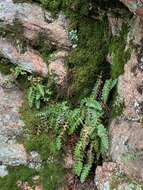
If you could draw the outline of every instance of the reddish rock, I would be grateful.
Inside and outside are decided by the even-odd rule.
[[[129,8],[132,13],[133,11],[133,13],[138,15],[143,16],[143,0],[119,0],[122,2]]]
[[[143,148],[143,129],[140,123],[129,121],[124,120],[121,118],[122,119],[117,119],[113,120],[110,126],[110,132],[109,130],[111,144],[110,149],[110,154],[113,160],[116,161],[121,161],[122,163],[123,157],[124,155],[129,152],[134,152],[141,151]]]
[[[142,169],[143,163],[143,153],[142,156],[137,157],[135,160],[129,160],[124,166],[124,171],[126,174],[130,179],[136,180],[141,183],[143,182],[143,167]]]
[[[5,0],[7,1],[0,0],[0,7],[4,7],[1,10],[0,19],[2,22],[2,27],[6,27],[10,25],[14,26],[16,22],[15,21],[16,19],[20,23],[24,31],[23,35],[24,37],[31,41],[35,41],[36,39],[42,35],[44,35],[45,40],[50,40],[51,42],[54,46],[66,49],[71,47],[71,44],[68,36],[67,27],[68,23],[66,19],[63,15],[59,14],[57,19],[54,20],[51,16],[49,12],[46,11],[39,6],[33,3],[34,4],[26,3],[15,3],[14,4],[12,0]]]
[[[95,182],[97,186],[98,190],[110,189],[110,184],[112,181],[112,179],[115,175],[118,170],[118,167],[116,163],[112,162],[104,162],[102,166],[98,166],[96,169],[95,176]]]
[[[113,36],[119,35],[122,28],[123,20],[120,18],[118,18],[108,13],[108,19],[110,30]]]
[[[29,50],[24,53],[20,53],[10,42],[6,40],[1,38],[0,41],[0,52],[3,57],[9,59],[10,62],[19,66],[24,70],[28,71],[26,72],[34,73],[32,72],[39,74],[43,76],[46,76],[48,73],[48,69],[46,64],[43,60],[38,54],[34,52]]]
[[[65,57],[66,57],[68,53],[64,51],[60,51],[52,55],[50,60],[49,61],[49,73],[53,75],[54,77],[55,83],[59,86],[63,88],[64,87],[65,87],[67,79],[67,71],[65,65]]]

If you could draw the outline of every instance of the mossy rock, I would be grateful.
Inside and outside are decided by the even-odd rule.
[[[111,54],[112,58],[111,73],[111,77],[114,79],[119,77],[124,71],[124,66],[127,62],[130,57],[130,51],[132,50],[128,49],[126,51],[125,47],[126,48],[127,35],[129,30],[129,27],[127,23],[126,24],[124,23],[122,27],[122,29],[119,36],[116,36],[111,39],[110,48],[109,46],[109,51]]]
[[[108,46],[109,38],[108,34],[106,18],[102,18],[104,19],[101,21],[96,21],[92,19],[85,19],[80,22],[78,26],[78,46],[71,54],[68,59],[68,62],[69,74],[72,75],[72,90],[74,94],[78,97],[83,97],[89,94],[94,85],[96,80],[98,76],[101,72],[106,73],[106,77],[103,73],[105,79],[109,77],[110,75],[110,66],[106,61],[106,57],[108,50]]]

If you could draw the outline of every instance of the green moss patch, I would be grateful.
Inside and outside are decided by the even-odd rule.
[[[71,54],[68,59],[68,63],[69,73],[72,77],[71,81],[72,81],[71,87],[74,94],[77,96],[83,97],[90,93],[97,79],[97,76],[102,72],[100,71],[106,72],[106,77],[110,72],[110,65],[106,63],[106,55],[108,51],[108,44],[109,40],[108,35],[108,29],[106,19],[101,21],[97,21],[90,19],[84,19],[79,23],[78,28],[78,42],[77,47]]]
[[[29,108],[28,101],[27,103],[27,98],[25,95],[25,99],[23,105],[20,110],[22,120],[24,121],[26,125],[25,130],[26,135],[24,139],[23,140],[23,144],[24,144],[27,151],[37,151],[41,156],[41,158],[43,162],[43,167],[38,173],[39,177],[40,175],[41,182],[44,188],[44,190],[54,190],[64,183],[65,183],[64,179],[65,171],[63,167],[63,165],[62,152],[57,152],[56,150],[55,143],[55,139],[53,134],[48,132],[46,129],[47,128],[44,124],[36,115],[36,111],[33,107],[33,109]]]
[[[113,37],[111,40],[109,51],[110,51],[112,58],[111,75],[113,79],[117,78],[122,74],[124,70],[124,66],[127,62],[130,57],[130,50],[125,50],[126,44],[126,40],[128,32],[128,26],[127,24],[123,24],[123,26],[119,36]]]
[[[3,178],[0,178],[0,189],[3,190],[19,190],[19,189],[16,184],[18,180],[25,182],[25,181],[30,183],[28,184],[33,184],[31,183],[32,181],[32,176],[37,175],[37,172],[33,171],[35,170],[30,169],[25,166],[18,166],[20,167],[9,168],[9,175]]]

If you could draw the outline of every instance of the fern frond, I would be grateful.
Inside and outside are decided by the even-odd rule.
[[[102,124],[98,124],[100,125],[97,125],[97,132],[98,136],[100,139],[100,149],[102,154],[103,154],[108,150],[109,144],[108,135],[107,130]]]
[[[78,142],[75,148],[74,155],[75,160],[74,171],[77,176],[80,176],[83,166],[83,158],[82,147],[82,143],[80,142]]]
[[[100,93],[102,84],[103,83],[102,78],[102,73],[101,73],[98,78],[92,91],[91,97],[95,99],[95,101],[98,97]]]
[[[45,93],[44,86],[38,83],[36,86],[37,89],[40,95],[44,97]]]
[[[95,109],[97,111],[102,111],[102,107],[100,103],[97,101],[93,99],[89,98],[87,99],[86,100],[85,105],[89,108]]]
[[[81,183],[85,182],[86,179],[89,174],[90,171],[93,164],[94,159],[94,155],[92,151],[92,144],[91,147],[89,151],[87,153],[87,162],[83,167],[80,178]]]
[[[33,87],[30,87],[28,91],[28,103],[30,108],[32,108],[34,104],[35,96],[35,90],[34,92]]]
[[[60,134],[56,139],[56,146],[57,150],[60,150],[62,146],[62,136]]]
[[[75,109],[69,112],[68,119],[67,121],[69,125],[69,133],[70,135],[74,133],[78,128],[80,125],[82,120],[80,112],[80,109],[78,108],[76,109]]]
[[[110,79],[111,80],[106,80],[102,91],[102,95],[101,99],[105,104],[107,102],[110,92],[114,87],[116,85],[117,81],[117,79],[114,80]]]

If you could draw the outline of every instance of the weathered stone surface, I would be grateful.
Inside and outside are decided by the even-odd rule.
[[[21,106],[22,102],[22,93],[10,79],[9,77],[4,75],[0,73],[0,124],[0,162],[5,165],[10,165],[14,166],[27,163],[27,155],[23,145],[17,143],[16,138],[21,137],[23,133],[23,129],[22,128],[24,124],[23,123],[20,118],[20,116],[18,112],[18,108]],[[1,170],[1,173],[4,168],[1,167],[0,172]],[[7,82],[12,83],[11,85],[7,83]]]
[[[68,54],[68,52],[64,51],[59,51],[57,52],[51,56],[50,60],[49,61],[49,73],[53,75],[54,77],[55,82],[58,86],[65,87],[65,86],[67,79],[67,71],[65,65],[65,58]]]
[[[118,172],[118,167],[116,163],[112,162],[104,162],[102,166],[98,166],[96,169],[95,178],[95,182],[97,186],[98,190],[110,190],[110,185],[114,176],[115,176],[116,172]]]
[[[23,131],[22,126],[24,125],[20,118],[18,111],[18,107],[20,107],[22,103],[22,92],[13,84],[11,85],[6,82],[12,83],[13,82],[8,80],[10,80],[10,78],[5,76],[0,73],[0,114],[0,143],[15,142],[16,137],[21,136],[21,135]]]
[[[24,165],[27,163],[27,155],[23,146],[24,145],[16,144],[6,144],[2,143],[4,144],[0,144],[0,162],[1,162],[5,165],[9,165],[13,166]]]
[[[118,18],[108,13],[108,19],[110,30],[113,36],[119,35],[122,28],[123,20],[124,19]]]
[[[143,76],[143,72],[140,67],[142,66],[138,64],[143,62],[139,62],[138,57],[138,55],[134,52],[132,52],[131,58],[125,66],[124,69],[124,73],[121,77],[120,75],[118,86],[118,92],[121,97],[122,98],[123,98],[125,106],[124,113],[126,115],[129,117],[137,117],[137,116],[142,114],[143,112],[143,87],[143,82],[142,80]],[[128,93],[128,97],[127,95]]]
[[[141,183],[143,182],[143,167],[142,169],[143,161],[143,156],[140,156],[138,157],[134,160],[129,160],[124,166],[124,170],[126,174],[130,179],[134,179]]]
[[[136,183],[133,179],[133,181],[126,176],[125,175],[124,171],[121,165],[118,164],[120,163],[110,162],[104,162],[102,166],[98,166],[96,170],[95,177],[95,182],[97,185],[98,190],[142,190],[143,187],[140,184]],[[133,170],[132,171],[133,173]]]
[[[135,18],[137,19],[133,19],[132,26],[128,36],[128,44],[131,42],[137,48],[133,49],[132,47],[132,51],[131,56],[124,68],[124,73],[123,75],[119,77],[118,88],[118,92],[121,98],[123,98],[125,106],[124,113],[127,117],[137,117],[143,114],[143,79],[142,81],[143,76],[143,62],[142,58],[143,56],[142,52],[143,52],[142,48],[143,30],[143,19],[141,18]]]
[[[113,160],[116,161],[122,161],[123,159],[123,155],[124,155],[129,152],[134,152],[141,151],[143,148],[143,129],[140,123],[130,121],[126,121],[121,119],[116,119],[114,120],[113,120],[110,126],[110,132],[111,145],[110,154]]]
[[[143,156],[136,156],[142,152],[143,146],[143,130],[142,126],[143,106],[143,48],[142,44],[143,34],[143,22],[142,18],[134,18],[132,27],[129,33],[128,40],[128,46],[130,46],[130,41],[132,44],[132,49],[131,56],[124,68],[124,74],[119,77],[118,86],[118,92],[119,96],[123,99],[124,102],[123,117],[114,119],[111,123],[109,131],[110,141],[110,155],[113,160],[122,165],[122,168],[127,176],[132,179],[134,179],[140,182],[143,182],[143,172],[141,166],[143,162]],[[125,163],[124,158],[130,154],[131,156]],[[123,188],[118,188],[121,189]]]
[[[57,47],[68,48],[72,45],[71,44],[68,37],[68,33],[65,28],[67,25],[67,21],[60,13],[58,18],[54,20],[51,18],[50,13],[49,13],[41,8],[42,7],[35,5],[37,4],[20,3],[16,3],[14,4],[12,0],[5,0],[7,1],[0,0],[0,11],[1,9],[0,16],[0,20],[1,22],[3,27],[8,25],[14,25],[16,19],[17,20],[22,24],[24,31],[24,36],[29,40],[35,40],[39,35],[44,34],[46,41],[46,39],[50,40],[53,45]]]
[[[5,58],[9,59],[9,61],[21,67],[22,69],[27,71],[31,73],[34,72],[40,74],[44,76],[47,75],[48,71],[46,63],[43,60],[40,56],[32,51],[27,51],[24,53],[23,54],[19,52],[18,51],[11,43],[4,39],[0,39],[0,54]]]

